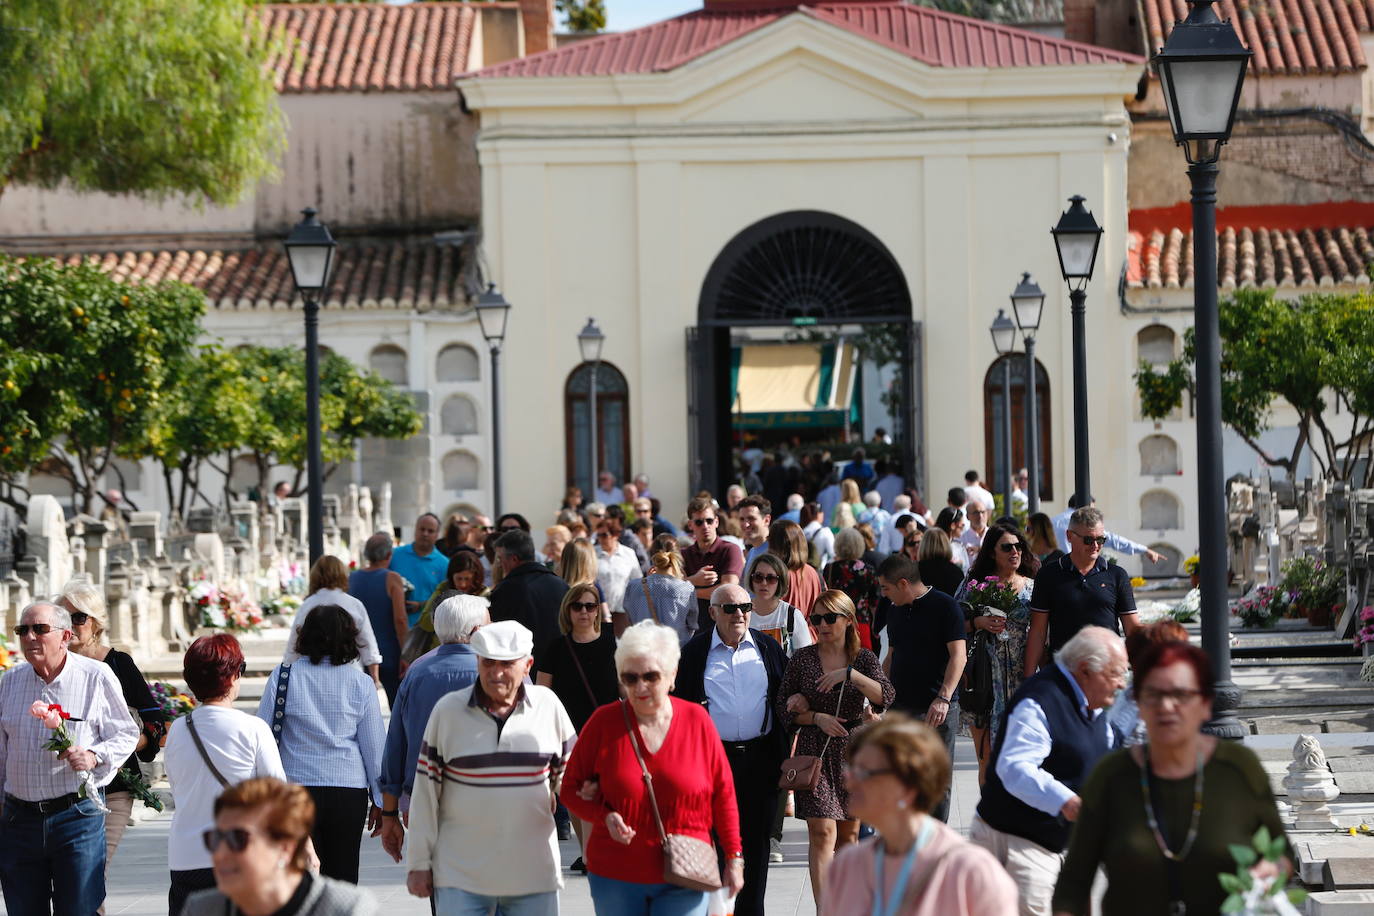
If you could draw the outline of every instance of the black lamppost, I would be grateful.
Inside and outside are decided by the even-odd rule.
[[[500,516],[502,509],[500,412],[499,357],[505,335],[510,305],[494,283],[489,283],[486,290],[479,295],[475,308],[482,334],[490,349],[491,361],[492,415],[492,448],[493,516]]]
[[[1164,47],[1152,58],[1159,74],[1170,123],[1177,144],[1184,147],[1191,184],[1194,255],[1194,314],[1200,553],[1204,559],[1200,570],[1202,643],[1213,665],[1216,682],[1213,718],[1205,730],[1217,736],[1240,739],[1247,731],[1235,716],[1241,693],[1231,680],[1227,586],[1227,522],[1222,455],[1220,348],[1217,287],[1216,186],[1220,148],[1229,139],[1251,51],[1245,49],[1229,22],[1222,22],[1212,8],[1212,0],[1195,0],[1186,20],[1176,23]]]
[[[597,375],[604,339],[604,335],[595,324],[593,318],[589,317],[587,323],[577,336],[580,353],[584,363],[590,364],[589,395],[590,484],[587,501],[594,501],[596,484],[599,472],[598,465],[597,386]]]
[[[990,329],[995,350],[1002,359],[1002,390],[1003,404],[1002,447],[999,459],[1002,465],[1003,515],[1012,515],[1013,476],[1011,437],[1012,433],[1011,416],[1011,361],[1007,358],[1015,349],[1016,326],[1003,309],[999,309]]]
[[[293,229],[284,243],[296,287],[303,300],[305,321],[307,461],[309,559],[312,566],[324,554],[323,507],[323,468],[321,440],[318,328],[319,296],[327,285],[336,244],[326,226],[319,222],[316,209],[308,207],[302,211],[303,218]]]
[[[1028,486],[1027,495],[1028,513],[1033,514],[1039,511],[1040,470],[1038,464],[1037,369],[1034,352],[1035,335],[1040,323],[1045,295],[1032,278],[1029,272],[1025,272],[1010,298],[1017,325],[1023,334],[1026,351],[1026,384],[1024,389],[1026,400],[1026,464],[1028,471]]]
[[[1069,285],[1071,303],[1074,404],[1075,480],[1075,506],[1086,506],[1091,500],[1087,395],[1085,317],[1086,284],[1091,280],[1097,252],[1103,231],[1083,204],[1085,199],[1078,194],[1070,198],[1071,204],[1052,231],[1064,281]]]

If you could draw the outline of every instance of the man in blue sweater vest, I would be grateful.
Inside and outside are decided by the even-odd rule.
[[[1018,885],[1021,916],[1049,916],[1052,895],[1072,825],[1078,817],[1081,802],[1078,792],[1097,761],[1121,741],[1102,712],[1124,685],[1127,662],[1121,638],[1107,628],[1087,625],[1061,647],[1051,664],[1026,681],[1010,701],[993,751],[992,762],[970,832],[970,840],[994,853]]]

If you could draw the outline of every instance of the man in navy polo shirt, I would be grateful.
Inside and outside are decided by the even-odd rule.
[[[1040,666],[1047,635],[1051,652],[1056,652],[1084,626],[1093,625],[1128,635],[1140,626],[1129,575],[1118,565],[1109,564],[1099,556],[1106,539],[1102,513],[1093,506],[1076,509],[1071,517],[1067,533],[1070,553],[1044,565],[1036,577],[1030,604],[1031,618],[1026,648],[1024,672],[1028,679]]]

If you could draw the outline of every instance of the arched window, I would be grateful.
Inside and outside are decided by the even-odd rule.
[[[1139,445],[1142,476],[1153,476],[1176,475],[1180,473],[1181,467],[1178,445],[1172,437],[1161,434],[1153,434],[1142,439]]]
[[[445,490],[473,490],[479,487],[480,466],[477,457],[466,451],[451,451],[442,458],[442,471]]]
[[[1027,420],[1026,405],[1026,356],[1013,354],[996,359],[985,376],[984,387],[985,450],[984,467],[988,469],[988,480],[995,492],[999,492],[1006,472],[1002,464],[1005,408],[1003,401],[1003,367],[1009,364],[1011,379],[1011,438],[1013,471],[1027,466],[1026,433]],[[1043,365],[1036,360],[1036,404],[1038,435],[1039,497],[1043,499],[1053,499],[1053,464],[1051,428],[1051,395],[1048,375]]]
[[[1171,544],[1161,542],[1149,545],[1151,549],[1164,558],[1157,562],[1150,561],[1147,557],[1142,557],[1142,574],[1146,577],[1170,577],[1178,575],[1181,570],[1182,552]]]
[[[1149,530],[1175,530],[1183,528],[1181,503],[1173,493],[1163,490],[1153,490],[1143,494],[1140,501],[1141,511],[1141,528]]]
[[[1163,325],[1151,325],[1142,329],[1137,336],[1137,350],[1138,358],[1152,365],[1162,365],[1170,362],[1176,357],[1176,336],[1173,330]]]
[[[451,344],[444,347],[438,355],[436,366],[436,377],[439,382],[458,382],[477,381],[480,376],[480,365],[477,353],[473,348],[464,344]]]
[[[453,395],[445,400],[441,409],[441,433],[445,435],[463,435],[474,434],[478,431],[476,407],[470,398],[460,395]]]
[[[406,352],[400,347],[393,344],[382,344],[373,349],[369,357],[370,368],[378,375],[396,385],[404,387],[408,386],[408,362]]]
[[[631,472],[630,436],[628,386],[623,374],[612,365],[602,361],[596,368],[596,389],[597,465],[610,471],[617,481],[627,480]],[[592,364],[584,363],[570,373],[565,384],[565,474],[567,484],[581,487],[588,500],[594,490],[597,471],[591,464],[591,431],[590,400]]]

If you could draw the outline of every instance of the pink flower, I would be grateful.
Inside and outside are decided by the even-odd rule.
[[[30,707],[30,713],[33,717],[41,719],[45,717],[48,713],[48,705],[40,700],[36,700]]]

